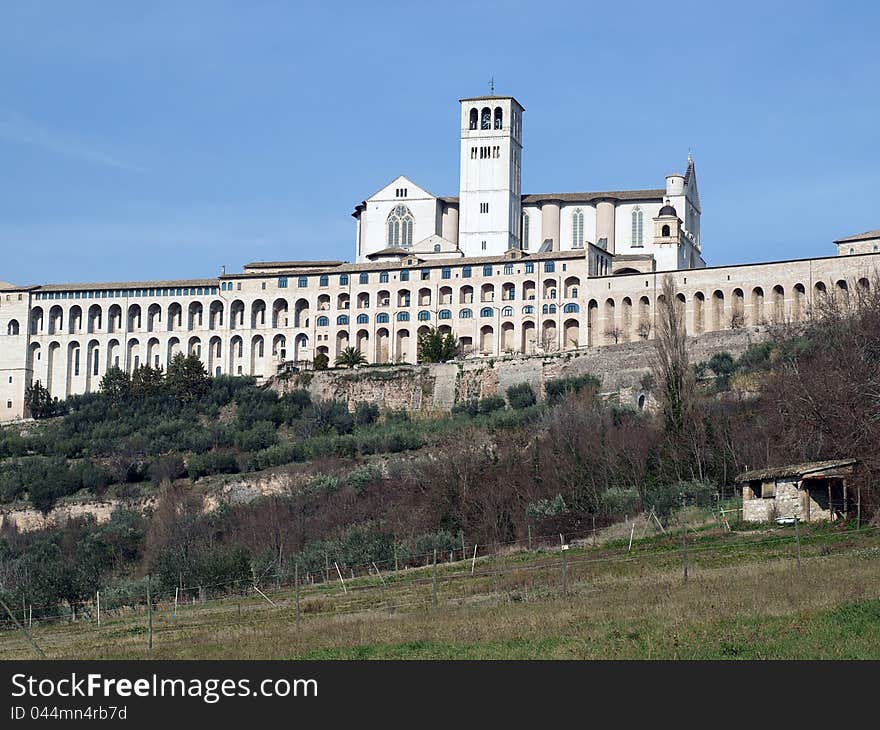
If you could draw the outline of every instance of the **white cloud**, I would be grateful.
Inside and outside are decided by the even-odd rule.
[[[133,172],[145,172],[143,168],[123,160],[105,151],[89,145],[62,132],[50,129],[14,111],[0,109],[0,140],[13,144],[33,146],[97,165]]]

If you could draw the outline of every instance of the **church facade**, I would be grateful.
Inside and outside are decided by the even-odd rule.
[[[523,194],[521,190],[523,107],[512,97],[488,96],[461,100],[460,188],[458,197],[437,197],[404,176],[398,177],[355,207],[356,239],[354,262],[332,261],[253,262],[241,271],[205,279],[22,286],[0,283],[0,422],[26,418],[25,388],[39,381],[58,399],[96,390],[107,368],[165,367],[177,352],[197,354],[210,374],[250,375],[264,380],[291,364],[307,368],[320,352],[333,360],[345,347],[357,347],[371,363],[416,363],[418,334],[433,326],[456,334],[464,357],[499,357],[508,354],[547,354],[653,337],[657,299],[666,274],[673,276],[690,334],[803,318],[817,297],[869,286],[880,260],[880,231],[837,240],[838,256],[710,268],[703,259],[700,232],[701,207],[694,163],[688,156],[685,172],[668,175],[662,188],[620,191]]]

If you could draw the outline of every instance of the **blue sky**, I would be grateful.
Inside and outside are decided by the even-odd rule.
[[[432,3],[154,2],[0,2],[0,280],[29,283],[211,276],[253,260],[354,257],[353,206],[400,173],[439,195],[458,194],[458,98],[484,93],[493,74],[498,94],[513,94],[524,104],[524,193],[660,187],[667,173],[683,170],[689,147],[696,161],[702,201],[704,254],[710,264],[827,255],[835,238],[880,226],[880,59],[876,30],[880,23],[880,3],[720,3],[454,2]]]

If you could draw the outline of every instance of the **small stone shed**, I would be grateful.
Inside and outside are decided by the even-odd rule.
[[[783,518],[796,518],[802,522],[845,519],[848,511],[856,507],[854,495],[848,493],[846,479],[852,472],[857,460],[853,458],[803,463],[749,471],[739,475],[736,480],[741,485],[743,502],[743,521],[762,522]]]

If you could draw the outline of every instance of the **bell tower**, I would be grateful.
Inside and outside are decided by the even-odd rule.
[[[460,191],[459,200],[459,247],[466,256],[485,256],[502,254],[509,249],[521,248],[521,200],[522,114],[524,109],[514,97],[490,96],[461,99]]]

